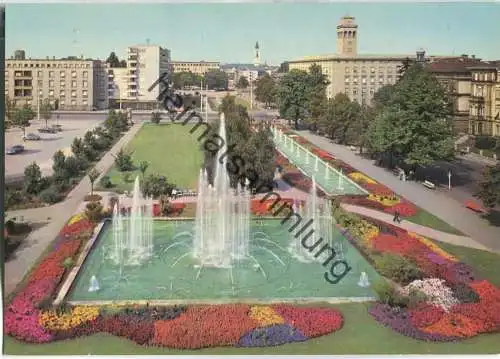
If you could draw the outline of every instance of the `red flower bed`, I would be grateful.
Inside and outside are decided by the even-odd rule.
[[[483,281],[472,282],[468,284],[480,297],[481,301],[488,302],[496,302],[500,303],[500,289],[493,285],[489,282],[485,280],[481,280]]]
[[[154,333],[154,325],[152,321],[141,320],[137,318],[133,318],[132,316],[118,315],[117,316],[107,317],[101,322],[100,329],[104,332],[129,339],[141,345],[148,344],[153,337]]]
[[[487,302],[483,301],[478,303],[465,303],[456,305],[452,307],[451,311],[480,322],[482,323],[482,332],[495,332],[500,330],[500,302]]]
[[[392,197],[396,195],[394,193],[392,190],[385,186],[381,184],[377,183],[371,183],[363,182],[358,184],[361,186],[372,194],[380,196]]]
[[[328,308],[302,308],[284,304],[273,305],[273,309],[289,323],[300,331],[301,333],[310,338],[320,336],[337,330],[341,328],[343,324],[343,316],[335,310]]]
[[[423,328],[431,325],[436,323],[442,318],[445,313],[443,309],[437,306],[425,303],[426,304],[421,304],[414,308],[408,311],[411,319],[411,323],[417,328]]]
[[[65,225],[61,231],[60,230],[60,235],[66,237],[71,237],[91,230],[94,228],[94,224],[87,219],[82,219],[70,225]]]
[[[322,159],[326,161],[332,161],[336,159],[328,152],[321,149],[315,147],[315,148],[312,149],[311,152],[317,155]]]
[[[247,315],[250,309],[249,305],[237,304],[234,305],[191,307],[183,314],[179,317],[173,320],[167,321],[159,321],[155,322],[155,326],[153,343],[159,345],[182,349],[196,349],[205,347],[224,346],[232,345],[238,342],[241,337],[247,332],[257,327],[257,323]]]
[[[371,243],[372,248],[376,251],[382,253],[390,253],[402,255],[406,256],[410,256],[417,251],[424,251],[428,248],[416,239],[408,236],[408,238],[403,239],[390,234],[382,233],[372,238]]]
[[[384,209],[385,212],[393,214],[397,211],[398,211],[401,216],[406,217],[410,217],[416,215],[418,211],[417,207],[411,203],[406,201],[401,202],[390,207]]]
[[[287,198],[282,198],[278,203],[274,204],[275,200],[267,200],[263,201],[259,199],[253,200],[251,202],[251,210],[252,214],[256,215],[265,216],[272,216],[274,212],[275,212],[282,206],[286,203],[291,207],[293,206],[294,200]],[[274,205],[272,209],[271,207]]]
[[[66,258],[75,256],[80,248],[81,240],[75,240],[68,240],[62,243],[57,250],[50,253],[39,265],[29,278],[29,282],[35,282],[47,278],[55,280],[59,280],[64,273],[65,269],[62,264]]]

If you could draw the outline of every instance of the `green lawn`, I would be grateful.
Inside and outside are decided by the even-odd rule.
[[[143,127],[126,147],[126,151],[133,151],[133,157],[134,165],[138,166],[141,161],[149,161],[149,167],[145,175],[156,173],[166,176],[169,181],[175,183],[178,187],[186,189],[195,189],[203,159],[200,149],[200,144],[197,140],[198,136],[202,133],[203,128],[191,134],[189,131],[194,125],[170,124],[158,124],[146,123]],[[127,183],[124,181],[123,173],[119,172],[114,165],[107,174],[111,179],[112,183],[117,186],[112,189],[118,191],[131,190],[136,175],[140,174],[139,170],[129,172],[131,177]]]
[[[420,208],[418,212],[415,216],[407,217],[404,219],[413,223],[425,226],[440,231],[448,233],[453,234],[464,236],[464,234],[458,230],[434,215]]]
[[[193,351],[183,351],[152,347],[143,347],[125,339],[103,334],[99,334],[88,337],[45,344],[26,344],[5,336],[4,345],[4,354],[19,355],[60,355],[113,354],[117,355],[131,354],[157,355],[166,354],[254,354],[353,354],[492,354],[500,352],[500,334],[486,334],[458,343],[429,343],[407,338],[377,324],[367,313],[368,304],[354,303],[350,304],[332,305],[343,313],[345,320],[345,326],[336,333],[305,342],[275,347],[250,349],[234,348],[218,348]],[[477,274],[495,284],[500,286],[500,277],[497,273],[500,255],[488,252],[435,241],[440,247],[476,269]]]
[[[243,106],[248,110],[250,109],[250,105],[249,101],[246,100],[242,98],[238,97],[235,98],[235,102],[237,105],[241,105]]]

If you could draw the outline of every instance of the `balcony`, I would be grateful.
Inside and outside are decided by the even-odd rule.
[[[483,103],[485,102],[485,98],[483,96],[479,96],[471,95],[470,100],[471,102],[478,103]]]
[[[136,72],[130,72],[128,75],[129,78],[137,78],[137,76],[138,76]]]

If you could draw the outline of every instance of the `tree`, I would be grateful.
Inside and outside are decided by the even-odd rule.
[[[350,141],[355,142],[353,139],[360,121],[361,107],[356,101],[351,101],[347,95],[343,93],[339,93],[332,99],[328,100],[325,110],[319,121],[320,126],[329,137],[337,139],[340,143],[345,144]]]
[[[316,130],[317,124],[319,121],[322,113],[324,112],[327,100],[326,93],[326,89],[329,83],[326,76],[322,72],[320,65],[313,64],[309,68],[307,88],[308,88],[308,99],[307,106],[310,117],[308,122],[312,126],[313,130]]]
[[[292,122],[293,120],[296,130],[298,127],[298,122],[300,118],[304,118],[308,113],[306,106],[309,99],[309,90],[307,85],[308,83],[309,76],[307,72],[300,70],[294,69],[283,76],[278,87],[277,93],[280,110],[280,116]]]
[[[484,205],[489,208],[493,208],[497,205],[500,205],[500,164],[496,164],[495,166],[489,166],[485,168],[483,181],[480,184],[480,190],[475,196],[481,199]]]
[[[141,161],[139,165],[139,168],[143,178],[144,178],[145,174],[145,173],[147,170],[149,166],[149,162],[147,161]]]
[[[85,145],[82,139],[78,137],[75,137],[72,143],[71,148],[72,153],[77,157],[82,158],[85,156]]]
[[[374,93],[373,101],[373,105],[374,105],[376,109],[381,109],[389,104],[391,97],[392,96],[394,92],[395,86],[390,84],[387,84],[378,89],[378,91]]]
[[[49,121],[52,115],[52,107],[48,99],[47,99],[43,101],[40,107],[40,115],[45,121],[45,126],[47,129],[48,125],[48,119]]]
[[[23,130],[23,134],[26,135],[26,127],[30,127],[30,121],[34,119],[36,115],[35,113],[29,105],[25,105],[21,108],[16,109],[13,111],[13,115],[11,121],[12,125]]]
[[[120,65],[120,61],[115,52],[111,52],[106,61],[110,66],[112,68],[116,68],[121,67]]]
[[[66,178],[67,173],[66,168],[66,157],[63,151],[59,150],[54,153],[53,158],[53,163],[52,168],[53,170],[54,178],[58,179],[62,179]]]
[[[414,63],[415,65],[415,61],[412,60],[408,57],[406,57],[398,68],[397,73],[398,71],[398,78],[401,79],[409,68],[411,68]]]
[[[95,167],[91,169],[88,174],[89,180],[91,184],[91,197],[93,194],[93,190],[95,181],[98,179],[101,173],[100,173]]]
[[[16,103],[15,100],[11,100],[7,95],[5,98],[5,112],[6,126],[8,122],[9,125],[12,121],[16,107]]]
[[[417,165],[426,166],[439,159],[446,160],[452,158],[454,151],[451,123],[451,103],[445,91],[434,76],[419,64],[411,66],[394,86],[394,91],[383,110],[377,115],[369,130],[370,136],[369,141],[372,149],[381,154],[388,154],[392,162],[394,156],[415,168]]]
[[[203,79],[203,77],[197,74],[195,74],[191,72],[187,72],[183,71],[184,72],[177,72],[173,74],[173,86],[171,86],[175,89],[183,89],[184,87],[195,86],[200,86]]]
[[[276,98],[276,92],[277,90],[275,82],[271,76],[267,73],[263,73],[265,74],[256,80],[256,85],[254,91],[255,96],[256,100],[263,103],[268,106],[275,102]]]
[[[208,89],[227,89],[228,81],[228,77],[226,73],[222,71],[218,70],[214,70],[206,73],[205,73],[204,77],[204,81],[205,83],[208,87]]]
[[[42,174],[40,168],[36,162],[34,162],[29,165],[25,167],[24,174],[24,191],[29,194],[34,195],[38,194],[41,190],[42,178]]]
[[[240,89],[245,89],[250,85],[248,79],[244,76],[240,76],[236,85],[237,88]]]

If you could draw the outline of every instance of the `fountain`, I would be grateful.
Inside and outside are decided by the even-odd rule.
[[[298,143],[296,143],[296,155],[299,159],[300,157],[300,147]]]
[[[358,286],[365,288],[369,287],[370,285],[370,284],[367,273],[366,272],[362,272],[360,276],[360,278],[358,282]]]
[[[330,167],[328,164],[325,168],[325,180],[329,180],[330,176]]]
[[[139,176],[137,176],[134,184],[131,209],[129,219],[122,216],[116,203],[113,211],[112,225],[113,231],[113,244],[111,250],[110,258],[115,264],[119,266],[120,278],[123,270],[123,265],[139,265],[151,258],[153,251],[153,202],[152,197],[145,199],[142,196],[140,188]],[[124,226],[126,222],[129,226]]]
[[[343,172],[341,168],[339,173],[338,180],[338,185],[337,189],[339,190],[343,190]]]
[[[250,203],[248,191],[240,184],[236,190],[231,189],[226,166],[226,157],[221,161],[215,161],[215,174],[212,186],[209,182],[206,172],[200,171],[194,241],[193,255],[201,261],[201,267],[215,267],[230,268],[235,260],[241,260],[249,257],[250,217]],[[226,131],[224,115],[222,113],[218,136],[223,139],[223,143],[226,144]],[[224,152],[224,148],[219,150]]]
[[[318,166],[319,164],[319,158],[317,155],[315,158],[315,162],[314,171],[317,172],[318,172],[319,168]]]
[[[90,292],[95,292],[99,291],[100,288],[99,283],[95,275],[94,274],[91,278],[90,282],[90,286],[88,290]]]

